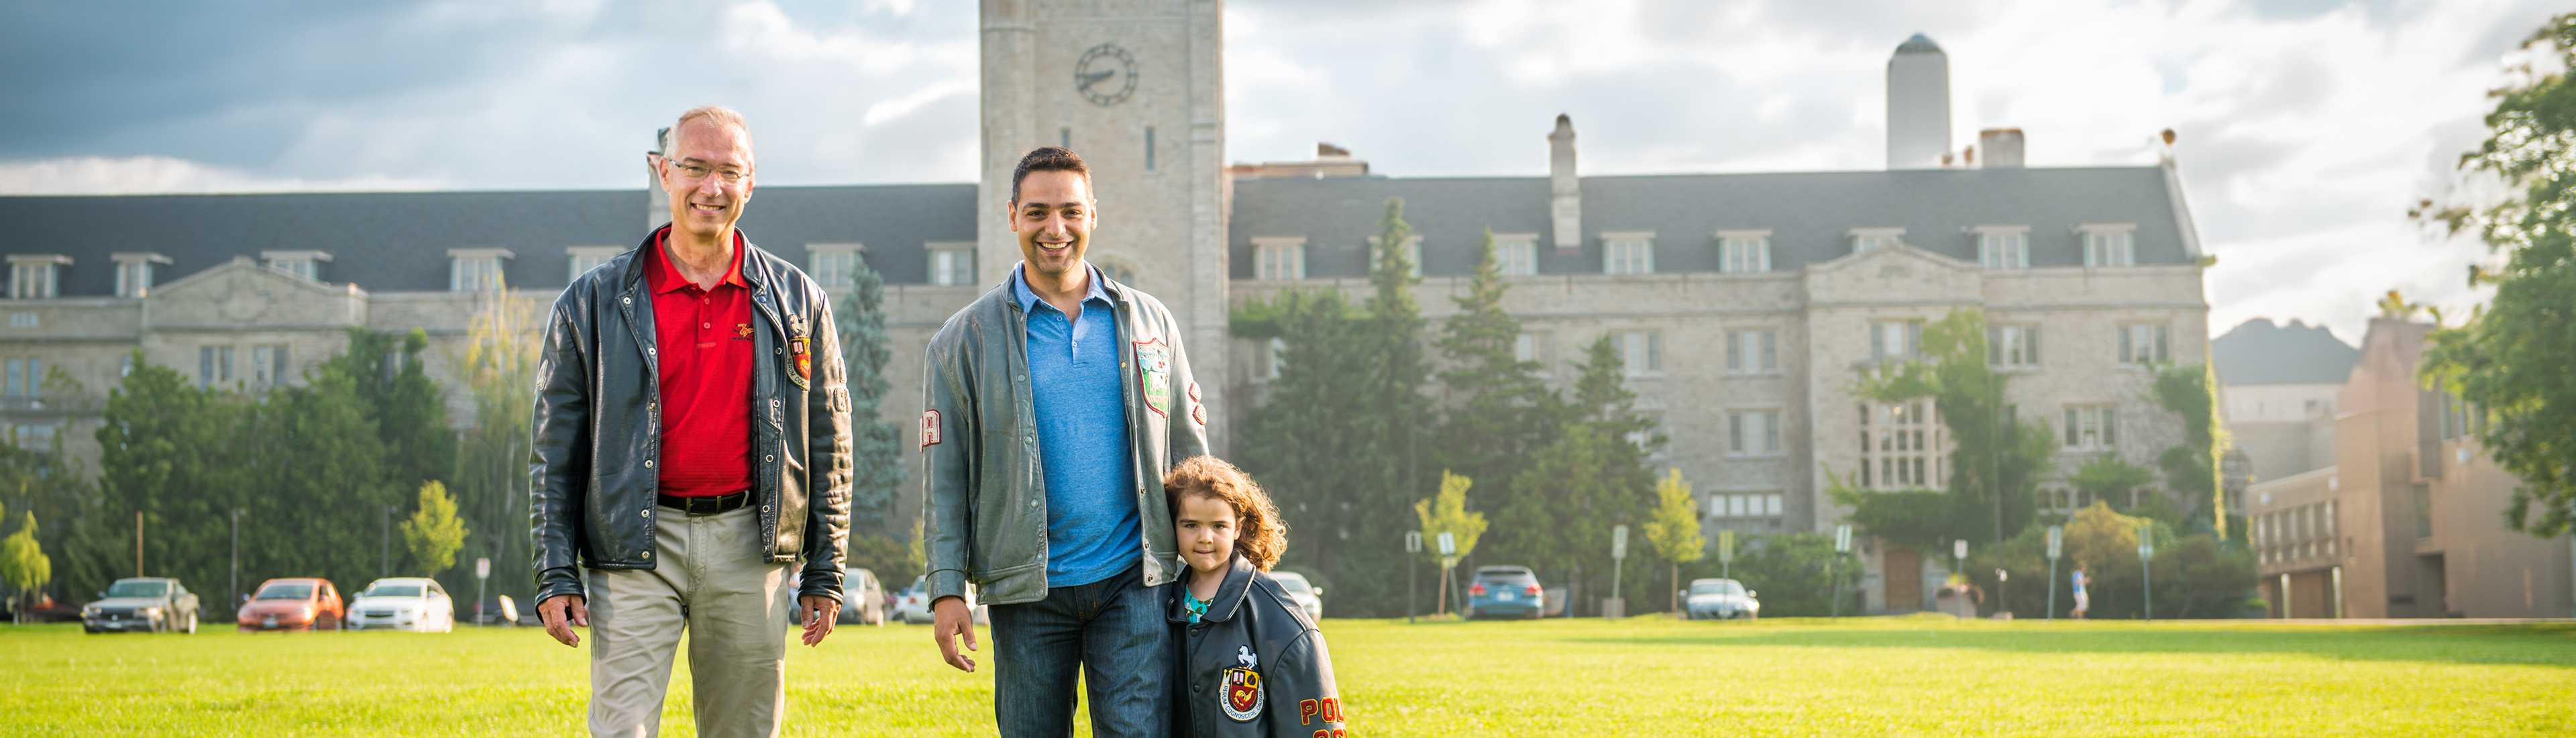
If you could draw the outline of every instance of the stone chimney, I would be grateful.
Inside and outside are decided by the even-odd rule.
[[[1568,115],[1561,113],[1556,119],[1553,131],[1548,135],[1551,151],[1550,176],[1551,210],[1555,248],[1560,253],[1575,253],[1583,247],[1581,222],[1581,195],[1576,165],[1575,134]]]
[[[1942,167],[1942,157],[1950,151],[1950,105],[1946,54],[1926,36],[1917,33],[1899,46],[1887,64],[1886,80],[1886,168],[1892,170]]]
[[[1978,147],[1985,151],[1985,168],[2024,168],[2025,140],[2023,130],[2016,128],[1992,128],[1980,130]]]
[[[657,228],[672,221],[667,194],[660,185],[658,173],[660,158],[667,149],[671,129],[666,127],[657,130],[653,147],[644,154],[647,172],[648,208],[648,229]]]

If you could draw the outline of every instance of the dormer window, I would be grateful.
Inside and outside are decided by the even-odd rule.
[[[1974,229],[1977,240],[1980,267],[1990,270],[2005,270],[2028,269],[2028,226],[1981,226]]]
[[[1255,279],[1268,281],[1304,279],[1305,275],[1305,265],[1304,260],[1306,241],[1305,237],[1253,237],[1252,241],[1255,253]]]
[[[58,268],[73,263],[70,257],[58,254],[14,254],[8,256],[11,273],[9,298],[18,300],[50,299],[58,296]]]
[[[1771,271],[1768,240],[1771,234],[1769,230],[1732,230],[1715,232],[1720,244],[1722,273],[1759,273]]]
[[[1603,232],[1601,236],[1603,243],[1603,274],[1649,274],[1654,273],[1653,232]]]
[[[576,246],[567,248],[568,264],[568,281],[578,278],[608,261],[624,251],[626,247],[607,245],[599,246]]]
[[[328,253],[315,250],[268,250],[261,252],[264,264],[270,269],[311,280],[320,281],[319,264],[332,260]]]
[[[158,253],[142,252],[117,252],[110,255],[116,266],[116,294],[119,298],[134,299],[148,297],[155,275],[155,265],[172,263],[171,259]]]
[[[462,248],[449,250],[451,261],[451,292],[473,292],[498,291],[506,286],[505,261],[513,257],[511,250],[500,248]]]
[[[820,284],[828,288],[846,288],[853,284],[853,277],[864,247],[858,243],[817,243],[808,245],[809,257],[808,273]]]
[[[1409,277],[1420,278],[1424,272],[1422,253],[1422,236],[1409,236],[1405,241],[1403,254],[1409,263]],[[1367,272],[1373,273],[1382,256],[1378,236],[1370,236],[1369,240]]]
[[[1537,274],[1537,249],[1538,233],[1495,233],[1493,237],[1498,271],[1503,276],[1528,276]]]
[[[1855,228],[1850,231],[1853,253],[1862,253],[1879,249],[1895,247],[1901,243],[1904,232],[1903,228],[1875,228]]]
[[[975,283],[975,244],[971,242],[929,242],[926,247],[930,260],[929,280],[931,284],[947,286],[966,285]]]
[[[2085,267],[2127,267],[2135,265],[2134,244],[2135,223],[2111,223],[2107,224],[2084,224],[2077,227],[2083,236],[2084,262]]]

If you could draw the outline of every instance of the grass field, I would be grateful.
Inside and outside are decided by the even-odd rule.
[[[2366,627],[2246,623],[1962,622],[1928,617],[1714,623],[1643,619],[1405,625],[1402,621],[1331,620],[1324,623],[1356,736],[1620,735],[2186,735],[2576,735],[2576,625]],[[554,644],[535,628],[449,633],[83,635],[76,626],[0,626],[0,733],[35,735],[474,735],[578,733],[586,692],[586,653]],[[959,674],[939,662],[925,626],[845,627],[818,649],[790,647],[788,735],[990,735],[990,673]],[[667,735],[693,735],[684,668],[665,713]]]

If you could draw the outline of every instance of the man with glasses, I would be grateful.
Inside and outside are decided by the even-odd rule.
[[[633,249],[575,278],[553,305],[537,367],[531,497],[538,610],[549,634],[569,647],[579,643],[574,626],[590,628],[592,693],[588,722],[593,735],[654,735],[680,636],[688,633],[694,711],[701,736],[775,736],[784,713],[784,637],[792,606],[803,618],[802,642],[813,647],[830,634],[841,602],[851,466],[850,408],[828,295],[796,267],[749,242],[735,226],[754,189],[753,146],[740,114],[708,106],[681,115],[656,166],[674,218]]]

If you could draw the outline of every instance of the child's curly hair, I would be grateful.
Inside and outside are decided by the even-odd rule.
[[[1163,479],[1168,508],[1176,519],[1181,500],[1187,495],[1199,495],[1222,501],[1234,510],[1238,518],[1238,535],[1233,549],[1259,570],[1268,571],[1278,561],[1285,548],[1285,526],[1273,501],[1248,475],[1230,463],[1211,456],[1197,456],[1185,460],[1173,468]]]

